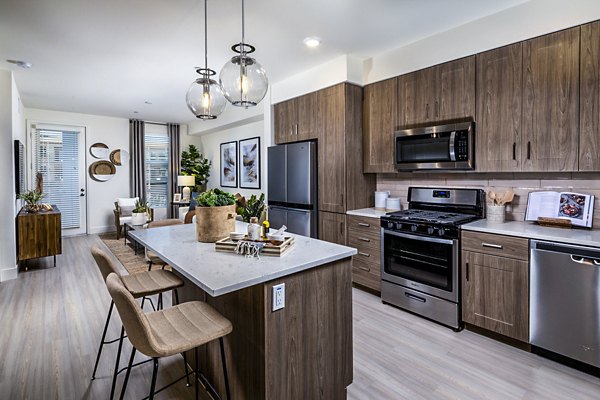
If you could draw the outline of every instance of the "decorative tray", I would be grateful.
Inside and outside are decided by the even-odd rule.
[[[283,242],[274,245],[269,239],[262,239],[258,241],[249,241],[246,236],[243,240],[251,243],[254,242],[264,244],[259,255],[280,257],[287,253],[291,248],[294,243],[294,237],[285,237]],[[239,240],[233,240],[227,237],[215,242],[216,251],[221,252],[229,252],[234,253],[235,249],[238,244]]]

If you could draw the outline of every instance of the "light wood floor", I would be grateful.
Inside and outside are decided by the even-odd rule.
[[[381,303],[378,297],[353,289],[354,334],[354,383],[347,389],[350,400],[380,399],[600,399],[600,379],[467,331],[459,333]],[[107,347],[102,357],[96,381],[90,380],[98,344],[110,299],[88,249],[94,244],[103,244],[96,235],[63,239],[63,255],[58,257],[56,269],[50,268],[52,259],[43,260],[28,271],[20,273],[18,279],[0,284],[0,399],[108,399],[116,344]],[[150,383],[151,365],[147,364],[133,371],[126,399],[138,399],[145,396]],[[183,373],[181,358],[176,356],[162,361],[158,385],[169,382]],[[159,395],[161,399],[192,399],[194,390],[181,383]],[[108,335],[116,337],[121,326],[115,315]],[[122,364],[131,350],[127,344]]]

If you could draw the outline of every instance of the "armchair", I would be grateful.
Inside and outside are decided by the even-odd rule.
[[[140,199],[137,197],[133,198],[117,198],[117,201],[113,204],[115,204],[115,208],[113,211],[114,215],[114,219],[116,230],[117,240],[120,238],[123,225],[126,223],[131,222],[132,215],[132,211],[135,207],[135,203]]]

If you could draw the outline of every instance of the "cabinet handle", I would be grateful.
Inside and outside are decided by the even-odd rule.
[[[440,110],[439,103],[436,99],[435,104],[435,116],[438,117],[439,117],[440,113]]]
[[[532,142],[528,141],[527,146],[527,159],[530,160],[531,156],[531,143]]]
[[[366,223],[359,222],[358,225],[364,227],[370,227],[370,224]]]
[[[429,104],[426,104],[426,119],[429,119]]]
[[[367,238],[362,237],[358,237],[358,241],[359,240],[366,242],[370,242],[371,240]]]
[[[340,193],[340,203],[343,207],[344,203],[344,194],[342,193]]]
[[[340,235],[342,235],[343,237],[344,231],[344,223],[342,222],[340,222]]]
[[[516,160],[516,142],[513,142],[512,151],[513,155],[512,156],[513,160]]]
[[[503,247],[502,245],[494,244],[483,242],[482,241],[482,246],[485,247],[493,248],[498,249],[502,249]]]
[[[295,124],[295,135],[298,135],[298,124]]]
[[[370,272],[370,268],[365,267],[361,266],[358,266],[359,269],[364,270],[362,271]]]
[[[469,279],[469,264],[470,263],[466,262],[466,280],[468,283]]]
[[[370,257],[370,254],[369,253],[359,252],[358,251],[358,255],[360,255],[366,257]]]

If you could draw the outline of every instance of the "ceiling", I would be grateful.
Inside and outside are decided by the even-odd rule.
[[[204,41],[203,0],[0,0],[0,69],[13,70],[23,103],[27,107],[158,121],[185,123],[195,119],[185,103],[185,94],[190,84],[197,76],[193,68],[203,63]],[[525,0],[371,0],[247,0],[246,5],[246,41],[258,47],[254,57],[266,68],[271,84],[345,54],[365,59],[525,2]],[[241,33],[241,0],[208,0],[208,66],[218,71],[232,55],[230,45],[239,42]],[[308,36],[322,37],[322,45],[315,49],[307,49],[301,41]],[[34,64],[31,69],[25,70],[8,63],[6,59],[26,60]]]

